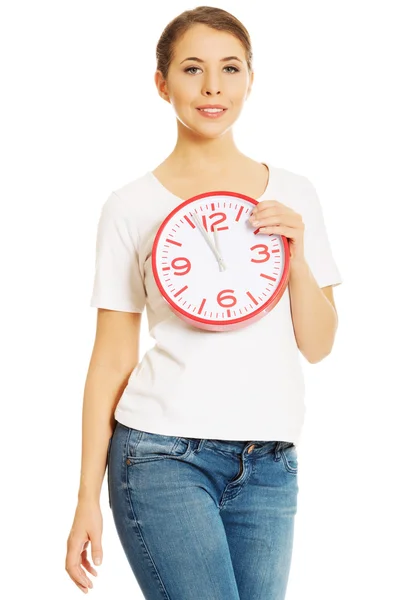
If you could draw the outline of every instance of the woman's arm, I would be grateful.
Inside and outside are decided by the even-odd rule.
[[[305,226],[301,214],[275,200],[263,200],[253,210],[249,221],[255,226],[259,226],[260,233],[277,234],[286,236],[289,246],[290,259],[289,288],[292,318],[297,345],[304,356],[310,363],[317,363],[331,352],[338,323],[331,286],[320,288],[306,260],[304,238]],[[313,220],[311,221],[308,240],[308,249],[318,253],[318,243],[323,242],[324,255],[332,269],[332,258],[328,244],[322,214],[313,186],[311,192],[314,202]]]
[[[292,318],[297,344],[304,357],[311,363],[318,363],[331,352],[338,323],[337,315],[333,297],[332,286],[320,288],[305,260],[300,260],[292,263],[290,267],[289,286]]]
[[[99,308],[97,315],[97,324],[95,341],[85,384],[82,414],[82,450],[80,484],[78,494],[78,501],[99,502],[100,494],[106,466],[108,443],[115,426],[114,410],[128,382],[130,374],[139,362],[139,346],[141,313],[133,313],[109,310]]]

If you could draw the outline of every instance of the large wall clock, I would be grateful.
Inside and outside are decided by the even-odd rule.
[[[251,211],[258,203],[255,199],[242,194],[224,191],[213,191],[194,196],[184,201],[170,212],[159,227],[152,247],[152,267],[155,280],[161,293],[176,315],[195,327],[211,331],[228,331],[246,326],[265,316],[277,303],[283,294],[288,283],[290,258],[287,238],[279,235],[262,233],[248,221]]]

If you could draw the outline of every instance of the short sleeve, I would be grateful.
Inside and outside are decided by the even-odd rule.
[[[97,228],[95,267],[95,272],[90,306],[128,312],[143,312],[146,300],[145,288],[139,265],[138,250],[138,238],[136,230],[128,220],[122,200],[116,193],[112,191],[102,208]]]
[[[305,226],[304,233],[304,251],[306,260],[319,287],[334,286],[338,285],[342,283],[342,278],[333,255],[320,201],[314,185],[305,177],[306,185],[306,210],[303,216],[303,221]]]

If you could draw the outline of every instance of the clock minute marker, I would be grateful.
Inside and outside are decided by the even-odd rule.
[[[185,219],[192,228],[195,229],[196,226],[195,225],[190,218],[186,215],[184,217]]]
[[[172,240],[168,238],[164,241],[167,243],[167,242],[178,246],[182,246],[182,243]]]
[[[198,314],[202,314],[201,313],[206,302],[206,298],[203,298],[203,299],[199,308],[198,313]]]
[[[240,219],[244,209],[244,206],[242,205],[239,210],[237,215],[235,219],[235,220],[237,223]]]
[[[173,295],[175,296],[173,297],[176,297],[182,293],[186,290],[187,290],[189,286],[186,285]]]
[[[257,305],[259,304],[252,294],[248,291],[246,293],[251,300],[253,302]]]
[[[276,281],[276,278],[270,276],[263,273],[260,273],[260,276],[273,281]]]

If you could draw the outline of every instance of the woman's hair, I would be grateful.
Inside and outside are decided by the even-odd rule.
[[[227,32],[235,36],[241,42],[245,52],[248,69],[252,73],[252,50],[249,32],[239,20],[227,11],[215,7],[203,6],[199,6],[194,9],[185,11],[176,17],[166,26],[159,39],[156,49],[157,68],[166,80],[169,68],[174,55],[174,47],[179,38],[183,35],[195,24],[203,24],[208,26],[213,29]]]

